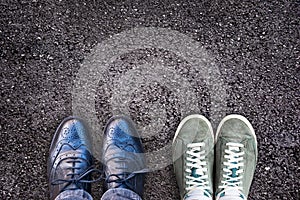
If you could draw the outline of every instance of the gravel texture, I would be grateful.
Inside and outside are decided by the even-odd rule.
[[[259,158],[253,183],[250,192],[249,199],[300,200],[300,128],[300,106],[299,21],[300,7],[298,1],[257,1],[221,1],[217,0],[187,1],[124,1],[50,0],[46,1],[36,0],[1,0],[0,5],[0,85],[1,89],[0,110],[0,199],[48,199],[46,164],[50,142],[57,126],[63,118],[73,114],[72,107],[72,89],[79,69],[88,59],[97,45],[116,34],[138,27],[154,27],[167,28],[184,34],[198,42],[211,56],[218,67],[226,90],[225,109],[220,115],[238,113],[247,117],[256,131],[259,151]],[[146,151],[150,152],[162,147],[172,140],[177,126],[182,118],[194,110],[179,111],[184,103],[181,99],[182,91],[176,96],[173,91],[172,84],[166,86],[164,82],[150,84],[146,81],[140,83],[128,98],[128,112],[141,131],[147,125],[151,133],[143,139]],[[190,64],[179,56],[163,49],[145,48],[118,56],[114,62],[110,63],[106,73],[97,86],[95,102],[97,119],[102,127],[110,116],[118,112],[112,108],[112,86],[117,87],[116,77],[126,74],[127,69],[159,60],[166,68],[161,70],[162,75],[173,67],[179,74],[192,82],[191,89],[198,97],[199,112],[211,119],[212,95],[206,82],[200,78],[193,81],[193,71],[190,71]],[[147,175],[144,199],[179,199],[179,194],[171,164]],[[157,134],[152,132],[153,120],[164,109],[167,120],[157,121],[163,128]],[[96,184],[93,188],[93,196],[98,199],[102,192],[101,186]],[[175,78],[174,87],[179,84]]]

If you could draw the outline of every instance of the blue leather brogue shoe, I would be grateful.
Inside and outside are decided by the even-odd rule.
[[[93,172],[92,166],[93,162],[93,158],[91,152],[91,145],[89,137],[87,128],[81,120],[75,117],[69,117],[64,119],[57,129],[52,141],[49,154],[48,167],[48,172],[50,192],[50,200],[54,199],[62,192],[68,190],[74,190],[81,189],[89,193],[90,193],[91,180],[90,179],[90,173]]]
[[[105,190],[117,188],[121,188],[128,189],[136,193],[141,197],[143,193],[145,169],[146,165],[144,156],[144,152],[141,141],[137,131],[134,126],[133,122],[129,118],[122,116],[117,116],[110,119],[106,126],[104,133],[103,142],[103,153],[102,158],[103,168],[106,178],[104,186]]]

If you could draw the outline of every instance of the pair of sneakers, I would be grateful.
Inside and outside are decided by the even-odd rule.
[[[183,119],[176,131],[172,146],[173,150],[173,164],[177,181],[182,199],[217,200],[245,200],[247,198],[254,173],[257,160],[257,143],[255,133],[253,128],[249,121],[244,116],[232,114],[224,118],[220,123],[217,129],[215,138],[212,127],[208,119],[201,115],[191,115]]]
[[[63,120],[57,129],[51,144],[48,161],[48,171],[50,195],[50,200],[59,199],[65,199],[67,195],[69,199],[92,199],[91,194],[91,183],[100,181],[104,181],[104,194],[101,199],[113,199],[112,195],[119,196],[118,191],[122,195],[129,196],[135,199],[140,199],[143,193],[144,177],[146,165],[143,153],[144,153],[141,141],[132,121],[128,118],[123,116],[117,116],[110,119],[106,125],[102,139],[103,141],[101,148],[103,169],[99,170],[94,167],[94,157],[92,151],[92,141],[87,127],[83,121],[76,117],[69,117]],[[93,180],[91,176],[94,173],[99,177]]]

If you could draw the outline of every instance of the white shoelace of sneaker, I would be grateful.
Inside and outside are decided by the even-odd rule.
[[[224,162],[224,166],[223,170],[224,172],[223,176],[225,179],[219,187],[221,189],[228,189],[229,187],[232,189],[242,190],[242,186],[241,188],[242,183],[243,165],[244,167],[243,158],[244,153],[241,149],[245,146],[243,144],[230,142],[225,144],[228,148],[229,149],[225,149],[225,153],[224,158],[228,160]]]
[[[186,158],[186,168],[185,170],[186,174],[185,179],[186,177],[186,190],[189,191],[196,188],[200,188],[204,193],[206,189],[209,190],[209,184],[207,170],[207,163],[205,160],[205,150],[201,150],[205,145],[205,143],[192,143],[187,145]]]

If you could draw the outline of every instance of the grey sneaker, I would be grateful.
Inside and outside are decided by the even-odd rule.
[[[178,127],[173,142],[172,147],[173,153],[172,151],[173,164],[176,177],[180,192],[181,198],[187,199],[192,198],[198,198],[210,200],[212,199],[213,189],[213,177],[212,179],[214,156],[214,139],[212,127],[209,121],[203,115],[190,115],[182,120]]]
[[[249,121],[244,116],[234,114],[225,117],[219,124],[216,135],[215,158],[216,173],[215,182],[216,200],[234,200],[247,199],[250,187],[253,177],[257,160],[257,143],[255,133],[253,128]]]

